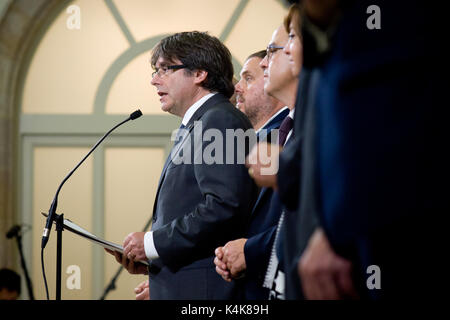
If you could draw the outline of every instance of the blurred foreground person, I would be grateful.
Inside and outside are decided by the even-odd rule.
[[[432,298],[442,284],[440,266],[437,262],[443,251],[439,228],[441,217],[448,212],[448,205],[439,182],[446,172],[441,151],[444,135],[440,123],[443,112],[443,49],[440,41],[443,31],[443,19],[431,14],[445,12],[439,8],[430,9],[424,1],[324,1],[304,0],[305,15],[302,32],[305,39],[304,68],[310,70],[307,99],[313,101],[316,126],[317,209],[319,224],[298,264],[303,292],[307,299],[339,299],[355,297],[377,299]],[[300,206],[303,199],[300,192]]]

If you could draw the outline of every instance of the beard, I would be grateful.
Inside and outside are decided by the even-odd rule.
[[[257,109],[259,108],[255,106],[248,106],[246,105],[244,112],[250,121],[253,127],[254,126],[258,123],[258,122],[261,117],[260,112],[261,111]]]
[[[266,101],[267,102],[256,105],[246,105],[245,109],[245,113],[254,128],[261,120],[265,118],[272,113],[272,112],[274,108],[271,104]]]

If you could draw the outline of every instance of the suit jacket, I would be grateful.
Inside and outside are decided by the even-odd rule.
[[[269,133],[271,133],[273,129],[279,129],[280,126],[285,117],[289,114],[290,110],[286,107],[284,107],[284,109],[266,124],[264,126],[257,134],[257,138],[258,142],[262,142],[264,141],[268,143],[273,143],[277,145],[278,141],[272,141],[272,137],[278,139],[278,135],[273,135],[273,136]]]
[[[264,279],[264,275],[268,261],[270,257],[270,251],[276,226],[281,210],[280,208],[272,208],[279,205],[279,201],[273,201],[273,189],[263,187],[260,192],[256,203],[252,211],[246,235],[247,241],[244,247],[244,251],[247,269],[244,284],[245,291],[244,295],[246,300],[252,300],[267,299],[268,295],[268,289],[262,287],[262,283]],[[267,135],[258,139],[271,137],[270,132],[274,129],[278,129],[285,117],[289,114],[289,110],[285,109],[263,128],[266,130]],[[271,143],[277,143],[272,140]]]
[[[235,290],[234,285],[226,283],[215,271],[215,266],[213,262],[215,248],[230,240],[243,237],[246,223],[257,196],[257,187],[249,176],[244,163],[238,164],[238,157],[243,160],[251,147],[247,142],[244,148],[238,148],[239,144],[235,143],[233,149],[227,150],[227,129],[240,129],[247,130],[252,128],[248,118],[230,103],[227,98],[220,94],[216,94],[205,102],[193,115],[186,127],[187,132],[179,143],[174,146],[173,152],[174,158],[169,156],[161,176],[154,206],[152,231],[154,242],[159,258],[150,262],[149,272],[151,299],[233,299]],[[234,151],[234,159],[223,159],[223,163],[206,164],[203,156],[206,152],[219,158],[228,156],[227,151]],[[206,138],[200,139],[206,131],[223,136],[223,144],[212,149],[213,143]],[[176,161],[178,154],[190,159],[190,163]],[[233,164],[227,164],[226,160],[231,160]],[[214,142],[221,141],[219,136]]]

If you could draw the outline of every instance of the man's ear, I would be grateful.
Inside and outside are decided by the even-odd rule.
[[[208,73],[207,71],[203,70],[195,70],[194,73],[194,78],[195,76],[194,83],[196,84],[200,84],[206,80]]]

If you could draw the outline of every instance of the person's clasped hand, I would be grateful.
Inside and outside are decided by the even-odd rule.
[[[232,281],[231,274],[227,267],[226,260],[224,256],[223,247],[217,247],[215,251],[215,255],[214,262],[216,266],[216,271],[225,281],[230,282]]]
[[[136,295],[136,300],[150,300],[150,299],[149,280],[148,280],[141,282],[134,290],[134,291]]]

